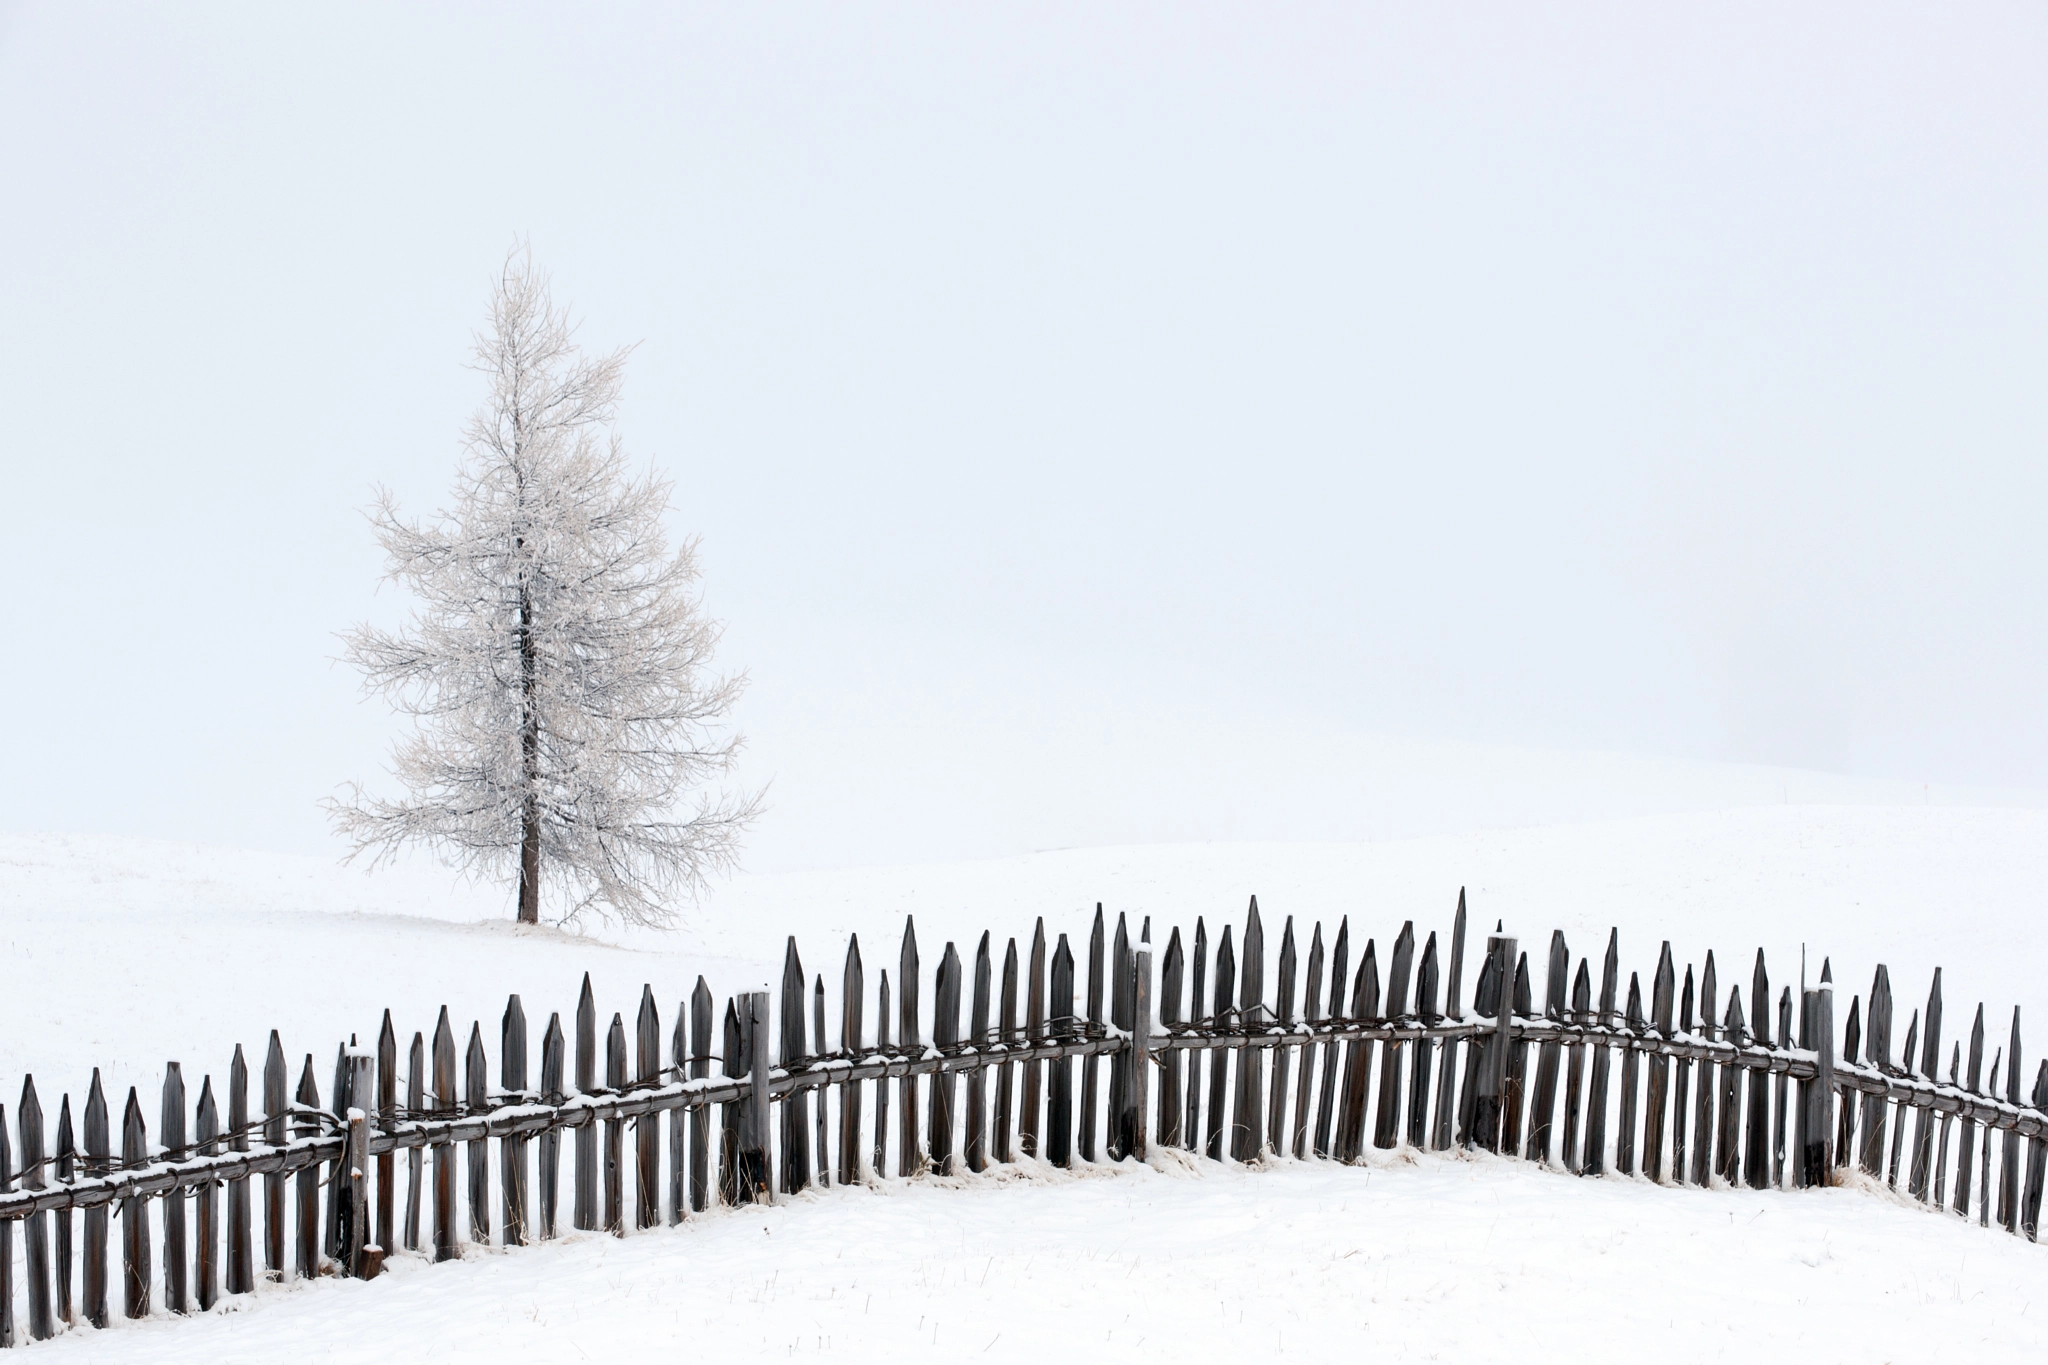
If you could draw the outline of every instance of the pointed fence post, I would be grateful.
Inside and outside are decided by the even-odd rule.
[[[386,1137],[394,1132],[398,1119],[398,1057],[396,1036],[390,1011],[385,1009],[375,1056],[376,1127]],[[384,1256],[389,1256],[396,1246],[396,1152],[386,1151],[376,1158],[377,1208],[375,1242]]]
[[[51,1309],[48,1214],[35,1213],[25,1223],[25,1256],[30,1336],[35,1340],[46,1340],[55,1333]],[[43,1117],[32,1076],[25,1076],[17,1116],[21,1153],[22,1183],[24,1190],[35,1191],[46,1188]]]
[[[692,1081],[709,1078],[713,1031],[717,1022],[714,998],[704,978],[700,975],[693,990],[690,1005],[692,1043],[690,1074]],[[691,1108],[691,1145],[690,1198],[692,1210],[703,1211],[708,1207],[709,1193],[711,1113],[709,1104],[698,1103]]]
[[[123,1287],[124,1315],[131,1319],[148,1316],[152,1281],[148,1198],[129,1195],[120,1199],[123,1230]],[[131,1087],[123,1116],[122,1167],[131,1171],[147,1165],[149,1156],[147,1134],[136,1089]],[[8,1294],[6,1306],[11,1340],[12,1295]],[[0,1131],[4,1131],[4,1116],[0,1116]]]
[[[1152,1005],[1153,957],[1150,935],[1147,929],[1142,934],[1134,958],[1135,981],[1131,1049],[1132,1062],[1131,1079],[1133,1120],[1131,1155],[1143,1162],[1149,1154],[1148,1093],[1152,1063],[1153,1009]]]
[[[750,1083],[748,1097],[741,1107],[738,1160],[740,1196],[746,1202],[773,1202],[774,1191],[768,1149],[770,1126],[770,1064],[771,996],[765,989],[742,996],[740,1056]]]
[[[661,1115],[651,1110],[636,1121],[635,1227],[642,1229],[658,1226],[660,1220],[659,1147]],[[643,984],[643,995],[636,1021],[635,1050],[635,1084],[647,1088],[659,1087],[661,1081],[659,1011],[650,984]]]
[[[527,1155],[528,1138],[510,1133],[500,1140],[500,1176],[504,1246],[523,1246],[529,1241],[530,1224]],[[501,1022],[500,1082],[504,1103],[525,1103],[528,1099],[528,1043],[527,1020],[520,995],[510,994]]]
[[[219,1296],[219,1265],[217,1255],[219,1228],[217,1196],[218,1182],[208,1181],[197,1188],[195,1199],[196,1221],[196,1296],[201,1311],[212,1309]],[[210,1157],[219,1153],[219,1125],[217,1108],[209,1075],[204,1077],[196,1115],[195,1155]]]
[[[454,1260],[459,1254],[456,1220],[455,1157],[453,1143],[444,1139],[433,1144],[433,1236],[434,1261]],[[432,1045],[434,1107],[437,1119],[453,1119],[458,1111],[458,1093],[456,1088],[455,1047],[447,1008],[443,1006],[439,1014]]]
[[[574,1154],[573,1226],[579,1230],[592,1230],[598,1226],[597,1127],[595,1121],[587,1121],[575,1128]],[[577,1008],[574,1067],[574,1086],[579,1095],[590,1095],[597,1090],[596,1037],[596,1015],[590,976],[585,972]]]
[[[56,1309],[60,1321],[68,1326],[76,1326],[75,1302],[72,1295],[73,1237],[73,1219],[71,1210],[58,1211],[56,1223],[57,1296]],[[61,1100],[56,1137],[55,1177],[61,1184],[71,1185],[76,1177],[76,1152],[70,1099],[67,1092]]]
[[[106,1328],[109,1318],[108,1281],[109,1259],[109,1205],[103,1204],[88,1208],[83,1215],[83,1261],[81,1269],[82,1310],[87,1321],[97,1328]],[[88,1177],[108,1175],[112,1170],[109,1117],[98,1067],[94,1069],[83,1117],[84,1172]]]
[[[625,1121],[621,1118],[607,1118],[603,1126],[603,1227],[617,1236],[624,1236],[627,1228],[624,1200],[625,1160],[624,1143]],[[606,1063],[606,1091],[613,1096],[623,1094],[628,1082],[627,1045],[622,1015],[615,1013],[607,1034]]]
[[[539,1192],[539,1235],[543,1240],[556,1238],[559,1228],[561,1130],[551,1127],[540,1135],[536,1144],[537,1172]],[[552,1106],[561,1106],[566,1099],[565,1082],[566,1042],[559,1012],[552,1012],[543,1038],[539,1079],[541,1100]]]

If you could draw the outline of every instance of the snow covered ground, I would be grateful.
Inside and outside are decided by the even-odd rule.
[[[327,1282],[263,1290],[235,1311],[79,1332],[50,1343],[51,1360],[83,1362],[546,1362],[824,1358],[846,1360],[1324,1359],[1571,1362],[1618,1357],[1679,1362],[2027,1360],[2048,1348],[2048,1250],[1850,1189],[1799,1194],[1673,1190],[1625,1179],[1580,1180],[1501,1160],[1430,1157],[1365,1167],[1286,1162],[1255,1172],[1200,1163],[903,1183],[806,1195],[775,1208],[738,1210],[618,1240],[595,1236],[436,1267],[406,1259],[379,1283]]]
[[[127,840],[35,835],[0,836],[0,953],[11,988],[0,1048],[0,1099],[32,1071],[44,1096],[82,1088],[97,1064],[110,1084],[155,1086],[169,1057],[181,1060],[188,1080],[224,1072],[236,1041],[256,1053],[278,1027],[289,1055],[329,1055],[344,1034],[373,1035],[387,1006],[405,1037],[447,1005],[460,1031],[479,1018],[491,1040],[508,992],[520,992],[530,1014],[572,1010],[582,973],[591,973],[601,1011],[632,1011],[649,981],[667,1017],[702,972],[718,996],[779,978],[784,938],[796,934],[806,967],[835,995],[847,934],[859,933],[870,975],[894,962],[905,915],[915,914],[927,973],[950,936],[967,955],[982,929],[1028,937],[1034,917],[1083,938],[1095,903],[1154,921],[1162,947],[1168,924],[1242,919],[1248,895],[1258,894],[1274,953],[1283,917],[1327,922],[1349,913],[1354,933],[1390,941],[1404,918],[1447,931],[1458,887],[1468,886],[1476,933],[1502,918],[1537,959],[1552,927],[1564,929],[1574,954],[1600,954],[1609,926],[1620,926],[1623,967],[1649,973],[1665,937],[1683,964],[1716,948],[1723,981],[1747,982],[1755,948],[1766,947],[1774,984],[1796,978],[1801,944],[1832,957],[1843,997],[1866,989],[1879,957],[1890,965],[1902,1023],[1941,964],[1949,1021],[1984,1000],[1993,1035],[2002,1037],[2014,1003],[2048,1031],[2048,810],[1784,806],[1345,845],[1189,845],[1059,851],[971,863],[737,877],[675,933],[577,933],[509,926],[503,892],[458,885],[429,867],[366,875],[323,860]]]
[[[1077,1348],[1178,1361],[1229,1351],[1363,1350],[1386,1359],[1584,1359],[1589,1340],[1668,1360],[2022,1358],[2048,1346],[2048,1251],[1856,1188],[1794,1194],[1659,1189],[1636,1180],[1583,1181],[1499,1160],[1427,1156],[1350,1169],[1285,1162],[1258,1172],[1162,1159],[1159,1169],[1020,1172],[804,1195],[786,1207],[720,1214],[620,1241],[593,1236],[434,1268],[400,1257],[387,1281],[271,1288],[206,1321],[123,1324],[38,1347],[77,1360],[583,1360],[628,1354],[1036,1359]],[[488,1039],[510,990],[537,1013],[569,1009],[586,970],[604,1010],[631,1011],[646,980],[669,1012],[702,971],[720,995],[776,977],[787,933],[834,992],[846,933],[860,933],[870,971],[893,962],[904,914],[916,914],[928,973],[948,938],[1047,927],[1083,935],[1095,902],[1166,924],[1240,917],[1257,892],[1276,949],[1281,919],[1353,916],[1353,932],[1390,939],[1403,918],[1444,929],[1459,885],[1469,887],[1477,932],[1500,917],[1534,949],[1558,925],[1576,953],[1600,951],[1609,924],[1621,927],[1624,966],[1648,972],[1661,937],[1692,962],[1711,946],[1746,987],[1751,953],[1764,944],[1776,983],[1796,976],[1800,943],[1832,956],[1845,993],[1864,989],[1878,957],[1891,964],[1904,1015],[1942,964],[1952,1037],[1981,997],[2000,1040],[2013,1002],[2047,1030],[2048,810],[1782,806],[1342,845],[1202,845],[1059,851],[978,863],[738,877],[672,935],[514,929],[500,891],[460,886],[427,866],[366,875],[319,860],[100,838],[0,835],[0,941],[10,985],[0,1047],[0,1100],[33,1070],[48,1109],[101,1066],[112,1086],[139,1085],[150,1113],[165,1059],[179,1058],[191,1086],[280,1027],[288,1052],[327,1059],[340,1036],[372,1033],[387,1005],[406,1036],[447,1004],[460,1029],[480,1017]]]

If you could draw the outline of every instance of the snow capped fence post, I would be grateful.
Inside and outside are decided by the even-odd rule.
[[[1810,992],[1805,1002],[1811,1042],[1802,1039],[1802,1044],[1818,1053],[1817,1075],[1810,1081],[1802,1082],[1803,1131],[1798,1166],[1798,1184],[1809,1187],[1825,1185],[1828,1181],[1831,1107],[1834,1093],[1831,965],[1824,960],[1819,988]]]
[[[344,1274],[365,1279],[374,1278],[382,1268],[384,1246],[373,1239],[369,1195],[370,1107],[376,1084],[376,1056],[370,1050],[351,1047],[348,1056],[348,1102],[345,1111],[347,1126],[345,1157],[341,1163],[346,1183],[343,1190],[330,1191],[330,1199],[345,1199],[346,1215],[342,1223],[340,1263]]]
[[[1131,1045],[1131,1115],[1130,1154],[1139,1161],[1146,1160],[1149,1148],[1148,1119],[1148,1091],[1152,1059],[1152,997],[1153,955],[1149,927],[1143,933],[1134,956],[1133,1013]]]

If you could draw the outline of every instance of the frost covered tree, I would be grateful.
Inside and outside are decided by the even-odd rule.
[[[488,379],[490,396],[468,424],[452,505],[427,522],[404,518],[387,490],[369,514],[388,557],[387,577],[414,592],[421,608],[396,632],[364,625],[346,635],[347,657],[363,671],[365,692],[385,694],[414,724],[393,749],[392,771],[406,794],[385,800],[352,783],[330,809],[338,830],[375,863],[412,844],[426,845],[480,876],[517,871],[517,920],[538,923],[545,889],[566,920],[591,907],[634,924],[670,923],[678,896],[700,895],[710,872],[730,867],[760,796],[719,789],[741,743],[725,722],[744,680],[709,671],[720,628],[702,612],[693,540],[670,552],[661,524],[671,486],[650,472],[635,474],[611,429],[627,352],[584,356],[566,313],[552,305],[547,280],[522,251],[509,257],[494,290],[490,324],[476,339],[476,366]]]

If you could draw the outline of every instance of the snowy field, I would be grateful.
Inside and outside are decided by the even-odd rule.
[[[1427,1157],[1365,1168],[1286,1162],[1258,1172],[1199,1163],[917,1182],[805,1195],[774,1208],[737,1210],[620,1240],[596,1236],[437,1267],[402,1259],[386,1279],[266,1288],[234,1310],[189,1321],[152,1320],[63,1336],[39,1350],[71,1362],[540,1362],[826,1358],[844,1360],[1320,1359],[1583,1362],[1625,1347],[1628,1358],[1680,1362],[2033,1360],[2048,1346],[2048,1251],[1852,1189],[1801,1194],[1672,1190],[1623,1179],[1583,1181],[1492,1158]]]
[[[589,1237],[432,1268],[401,1256],[386,1281],[271,1288],[203,1321],[124,1324],[37,1347],[76,1361],[264,1361],[290,1358],[579,1361],[632,1354],[1040,1359],[1063,1347],[1184,1361],[1222,1351],[1370,1351],[1374,1359],[1583,1359],[1589,1338],[1666,1360],[2034,1359],[2048,1342],[2048,1251],[1856,1188],[1796,1194],[1661,1189],[1629,1178],[1585,1181],[1488,1158],[1379,1159],[1367,1168],[1281,1162],[1256,1172],[1211,1166],[1017,1172],[806,1195],[781,1208],[724,1213],[622,1240]],[[464,888],[424,866],[367,876],[317,860],[103,838],[0,836],[0,906],[11,989],[0,1051],[0,1099],[32,1069],[49,1109],[100,1065],[112,1086],[139,1085],[150,1113],[166,1058],[180,1059],[190,1086],[280,1027],[289,1053],[327,1060],[343,1034],[372,1034],[386,1005],[406,1036],[447,1003],[461,1031],[481,1017],[489,1040],[509,990],[540,1015],[569,1008],[587,970],[604,1011],[630,1011],[651,981],[668,1019],[700,971],[719,995],[778,976],[786,933],[833,990],[847,932],[860,932],[870,973],[893,963],[903,915],[916,914],[928,974],[948,938],[1047,927],[1083,935],[1095,902],[1165,924],[1241,917],[1246,895],[1258,893],[1273,950],[1287,914],[1390,939],[1404,917],[1444,930],[1459,885],[1469,887],[1476,935],[1499,917],[1533,949],[1559,925],[1576,953],[1600,951],[1609,924],[1621,927],[1624,966],[1647,972],[1665,936],[1684,962],[1712,947],[1745,987],[1754,946],[1767,946],[1775,983],[1796,977],[1800,944],[1833,957],[1844,994],[1865,989],[1878,954],[1892,966],[1904,1017],[1941,963],[1952,1037],[1981,997],[1999,1039],[2015,1001],[2046,1031],[2048,810],[1891,806],[1785,806],[1346,845],[1212,845],[1063,851],[968,864],[739,877],[673,935],[513,929],[499,891]]]

